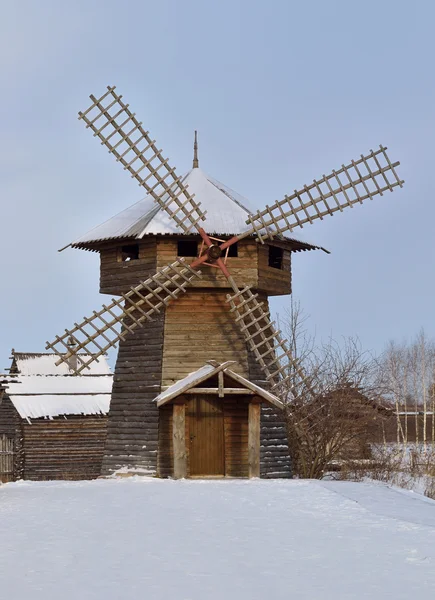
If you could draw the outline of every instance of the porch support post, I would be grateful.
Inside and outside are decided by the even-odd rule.
[[[255,400],[249,403],[248,437],[248,448],[249,478],[260,477],[260,425],[261,403]]]
[[[182,403],[173,403],[173,445],[174,467],[174,478],[177,479],[185,478],[187,474],[186,444],[185,433],[185,418],[186,406],[184,402]]]

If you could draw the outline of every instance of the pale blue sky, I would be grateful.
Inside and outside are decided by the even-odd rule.
[[[89,93],[100,93],[106,85],[115,83],[180,173],[191,167],[192,130],[200,130],[200,167],[261,207],[381,143],[389,147],[390,158],[401,161],[400,173],[407,183],[402,189],[303,229],[301,235],[332,250],[329,256],[320,252],[300,253],[294,258],[294,293],[311,317],[310,326],[323,336],[358,335],[365,348],[379,352],[390,338],[410,337],[423,325],[431,336],[435,335],[433,263],[435,256],[433,236],[435,213],[433,192],[435,87],[434,74],[434,3],[429,1],[234,1],[73,1],[27,0],[13,3],[2,0],[0,28],[1,117],[0,182],[1,220],[0,369],[8,365],[9,350],[41,351],[50,338],[100,305],[106,299],[98,294],[98,256],[73,249],[57,254],[58,249],[144,195],[77,120],[77,112],[87,106]],[[289,300],[273,301],[272,310],[282,310]]]

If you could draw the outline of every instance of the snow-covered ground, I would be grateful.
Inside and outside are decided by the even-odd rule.
[[[33,483],[21,482],[0,486],[0,596],[2,600],[256,600],[403,599],[432,597],[435,592],[435,502],[412,493],[372,484],[344,482],[289,481],[164,481],[136,477],[125,479],[70,483],[63,482]]]

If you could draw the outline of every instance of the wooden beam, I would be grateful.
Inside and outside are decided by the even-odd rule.
[[[174,478],[177,479],[185,478],[187,474],[186,445],[185,430],[185,414],[186,404],[173,404],[173,444],[174,466]]]
[[[224,396],[224,378],[223,371],[220,371],[218,374],[218,392],[219,398],[223,398]]]
[[[197,388],[192,388],[183,392],[186,394],[210,394],[217,395],[222,398],[225,395],[229,394],[250,395],[254,395],[254,392],[245,388],[207,388],[195,387]],[[222,390],[222,396],[219,394]]]
[[[208,361],[212,369],[200,376],[194,377],[200,371],[205,368],[202,367],[192,374],[185,377],[176,383],[163,390],[156,399],[158,408],[162,406],[181,394],[188,392],[189,388],[203,382],[217,374],[217,373],[226,369],[230,365],[234,364],[234,361],[227,361],[215,367]],[[171,388],[175,388],[169,393],[167,393]]]
[[[245,387],[245,389],[251,390],[253,393],[261,397],[265,400],[274,405],[280,409],[284,409],[284,404],[273,394],[251,382],[232,370],[226,368],[225,372],[228,377],[233,379]]]
[[[260,477],[260,424],[261,404],[256,402],[257,403],[249,403],[248,432],[248,452],[249,478]]]

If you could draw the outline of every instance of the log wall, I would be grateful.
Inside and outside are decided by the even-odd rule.
[[[165,344],[163,351],[162,386],[169,386],[193,371],[203,366],[207,360],[215,360],[219,362],[230,360],[237,361],[233,368],[243,376],[248,377],[248,352],[245,340],[226,302],[226,292],[210,290],[206,291],[196,290],[190,290],[175,302],[170,304],[166,312],[164,331]]]
[[[21,420],[19,415],[6,393],[1,397],[2,392],[0,392],[0,436],[4,435],[8,439],[12,440],[13,446],[13,473],[3,476],[0,472],[0,481],[10,481],[22,478],[23,468],[22,436],[21,425]]]
[[[283,253],[282,269],[273,268],[269,266],[269,246],[266,244],[258,246],[258,289],[265,292],[272,296],[279,295],[287,295],[291,293],[291,253],[285,249]]]
[[[0,435],[3,434],[7,435],[9,437],[14,437],[18,428],[19,428],[20,418],[15,408],[6,393],[0,399]]]
[[[136,329],[134,334],[128,334],[124,341],[120,342],[114,377],[105,450],[102,469],[102,475],[109,475],[123,467],[138,469],[142,472],[155,475],[157,470],[158,431],[159,412],[154,400],[161,390],[164,316],[162,312],[154,321],[145,323],[143,327]]]
[[[100,473],[106,432],[107,416],[79,416],[71,415],[66,418],[58,417],[51,419],[36,419],[29,423],[22,421],[23,450],[23,478],[29,480],[80,480],[97,478]]]
[[[227,266],[237,284],[241,286],[246,285],[256,287],[258,279],[258,267],[257,256],[258,244],[253,240],[244,240],[238,243],[238,257],[228,257],[227,262]],[[222,288],[229,289],[230,287],[227,280],[219,269],[211,267],[199,267],[203,273],[203,277],[194,283],[194,288]],[[177,238],[168,238],[160,237],[157,242],[157,268],[163,267],[177,259]],[[199,237],[198,251],[202,245]]]
[[[106,242],[98,248],[100,255],[100,293],[118,295],[147,278],[155,272],[157,268],[162,268],[178,259],[178,236],[161,236],[145,238],[137,244],[140,258],[122,262],[122,245],[132,245],[131,240],[120,241],[116,243]],[[227,265],[238,286],[243,287],[247,285],[271,295],[291,294],[291,254],[289,250],[284,250],[283,263],[282,269],[276,269],[268,266],[269,256],[269,244],[261,245],[251,239],[245,239],[238,243],[238,257],[227,257]],[[213,288],[230,289],[228,282],[219,269],[206,266],[202,268],[203,278],[195,281],[192,287],[197,288]],[[198,236],[190,238],[198,241],[198,250],[201,246],[201,240]],[[194,258],[185,257],[190,263]]]
[[[121,257],[121,249],[122,245],[118,245],[110,247],[103,247],[100,251],[100,293],[109,294],[119,295],[123,292],[128,291],[129,287],[139,284],[142,281],[155,273],[156,269],[156,238],[148,238],[138,244],[139,248],[139,259],[122,262]]]
[[[287,433],[284,417],[280,409],[263,404],[261,411],[260,440],[260,478],[291,478],[291,465],[289,453]]]
[[[288,446],[287,430],[283,413],[277,408],[263,403],[261,409],[260,434],[260,478],[291,478],[291,465]],[[264,379],[264,375],[258,363],[255,359],[252,353],[249,353],[248,361],[249,369],[249,380],[268,390],[268,386]]]

